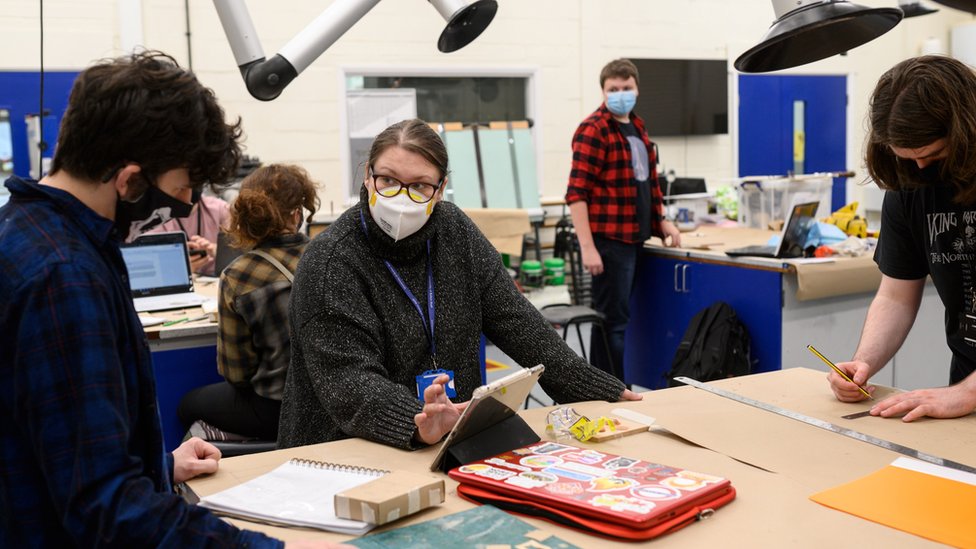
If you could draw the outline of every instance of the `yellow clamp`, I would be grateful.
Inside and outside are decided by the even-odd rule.
[[[605,427],[607,427],[612,431],[616,430],[615,422],[610,418],[603,416],[594,421],[582,415],[570,428],[570,431],[577,440],[582,441],[587,441],[594,435]]]

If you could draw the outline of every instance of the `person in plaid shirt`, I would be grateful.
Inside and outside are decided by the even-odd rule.
[[[569,208],[580,246],[583,266],[593,277],[593,307],[604,315],[611,356],[606,356],[598,327],[591,332],[591,357],[594,365],[623,379],[623,358],[624,336],[629,318],[629,300],[635,277],[637,258],[644,241],[653,236],[659,237],[669,246],[680,247],[680,234],[675,226],[664,218],[662,195],[657,180],[655,150],[648,137],[643,120],[631,112],[637,100],[639,77],[636,66],[627,59],[618,59],[607,64],[599,74],[605,102],[580,124],[572,140],[573,161],[565,200]]]
[[[277,438],[281,400],[291,353],[288,317],[288,303],[291,292],[291,278],[308,241],[306,235],[298,231],[306,210],[310,219],[318,207],[317,188],[303,168],[287,165],[269,165],[255,170],[241,183],[241,192],[231,207],[228,233],[233,246],[250,251],[237,258],[220,275],[218,353],[218,369],[227,381],[194,389],[182,399],[179,410],[180,419],[188,425],[199,419],[227,433],[273,441]],[[260,254],[267,254],[279,262],[279,266]]]

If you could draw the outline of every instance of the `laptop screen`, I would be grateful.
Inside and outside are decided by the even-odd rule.
[[[192,291],[192,281],[189,266],[186,242],[184,233],[161,233],[142,237],[131,244],[122,247],[123,258],[129,274],[130,287],[134,297],[142,297]]]
[[[803,257],[804,245],[810,228],[816,221],[815,216],[820,202],[796,203],[792,208],[787,222],[784,227],[776,257],[781,258]]]

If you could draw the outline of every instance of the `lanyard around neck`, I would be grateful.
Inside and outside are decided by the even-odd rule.
[[[430,240],[426,240],[427,254],[427,317],[425,318],[421,304],[402,278],[398,272],[388,260],[383,259],[384,264],[398,285],[410,301],[420,317],[426,335],[430,345],[430,352],[436,366],[436,345],[434,337],[435,331],[435,312],[434,281],[432,269],[431,248]],[[364,235],[368,235],[364,213],[360,211],[361,223]]]
[[[202,224],[202,219],[203,199],[202,195],[198,201],[197,208],[198,215],[197,216],[197,234],[203,237]],[[181,230],[185,233],[187,232],[180,219],[181,218],[175,218]]]

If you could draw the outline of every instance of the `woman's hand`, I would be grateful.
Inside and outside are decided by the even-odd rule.
[[[456,404],[448,400],[444,386],[451,380],[445,373],[436,378],[432,384],[424,390],[424,406],[422,412],[416,414],[414,420],[417,427],[416,439],[426,444],[434,444],[441,440],[454,426],[468,403]]]

